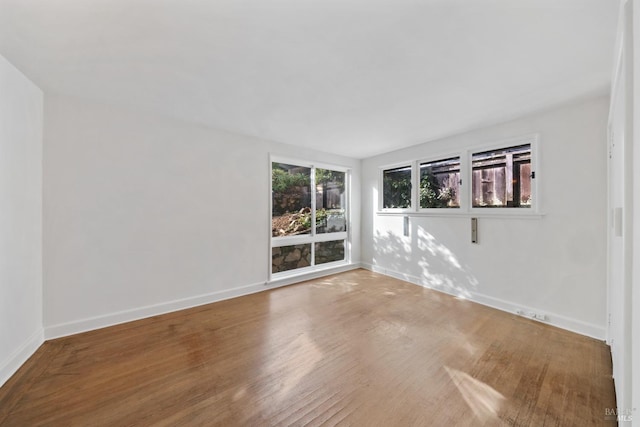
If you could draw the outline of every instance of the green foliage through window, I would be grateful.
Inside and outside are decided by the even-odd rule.
[[[454,158],[423,163],[420,164],[420,208],[459,208],[460,158]]]
[[[383,208],[411,208],[411,167],[409,166],[383,170]]]
[[[278,163],[273,163],[272,174],[272,190],[279,193],[292,191],[291,190],[296,187],[302,187],[310,185],[310,175],[300,172],[291,173],[281,168],[289,165],[282,165]]]
[[[272,162],[272,237],[308,234],[312,233],[312,197],[315,197],[316,219],[315,230],[316,234],[338,232],[343,232],[347,230],[346,203],[346,172],[318,168],[314,168],[315,185],[312,189],[312,168],[281,163]]]
[[[272,263],[271,272],[275,274],[298,269],[310,269],[315,266],[346,261],[348,246],[346,242],[348,222],[348,171],[340,171],[300,165],[272,162],[271,168],[272,208],[271,216],[272,232]],[[328,235],[338,240],[328,240]]]
[[[288,213],[298,213],[303,214],[302,210],[306,208],[310,209],[311,205],[311,191],[310,187],[311,179],[311,168],[301,167],[274,162],[272,165],[272,203],[274,215],[282,215]]]

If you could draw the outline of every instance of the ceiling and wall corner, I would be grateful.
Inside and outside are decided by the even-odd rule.
[[[518,117],[572,99],[608,93],[617,11],[617,0],[432,0],[422,1],[354,0],[335,2],[306,0],[157,2],[122,0],[96,1],[0,0],[0,52],[49,94],[63,94],[126,107],[133,107],[218,129],[357,158],[364,158]]]

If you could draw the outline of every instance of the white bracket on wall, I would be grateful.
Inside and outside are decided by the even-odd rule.
[[[471,218],[471,242],[475,244],[479,243],[478,242],[478,223],[477,218]]]

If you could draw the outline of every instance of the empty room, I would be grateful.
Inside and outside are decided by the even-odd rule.
[[[640,426],[640,127],[640,0],[278,0],[149,1],[133,0],[0,0],[0,426],[547,426]]]

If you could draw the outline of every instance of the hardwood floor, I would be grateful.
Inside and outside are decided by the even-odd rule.
[[[609,348],[601,342],[364,270],[358,270],[283,288],[46,342],[0,390],[0,426],[174,426],[179,425],[270,426],[274,425],[437,426],[470,425],[561,426],[616,425],[605,419],[605,408],[615,408]]]

